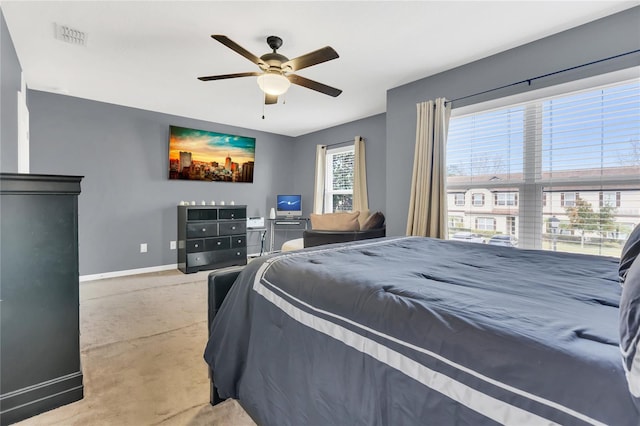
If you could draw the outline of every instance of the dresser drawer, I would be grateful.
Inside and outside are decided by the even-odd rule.
[[[244,260],[245,263],[247,254],[246,252],[246,248],[242,248],[236,248],[219,252],[215,252],[214,256],[216,261],[221,262],[232,262],[238,260]]]
[[[235,236],[230,236],[231,242],[231,247],[233,248],[237,248],[246,247],[246,236],[244,235],[239,235]]]
[[[246,208],[231,208],[227,209],[220,209],[219,212],[219,219],[246,219]]]
[[[207,251],[220,250],[225,249],[229,249],[231,246],[230,241],[230,237],[219,237],[217,238],[209,238],[205,240],[205,247]]]
[[[187,240],[186,243],[186,250],[188,253],[199,252],[205,251],[205,244],[203,239],[195,239],[193,240]]]
[[[187,267],[191,268],[192,267],[207,265],[213,261],[214,259],[212,252],[200,252],[198,253],[190,253],[186,255],[187,259]]]
[[[235,221],[219,222],[219,235],[223,235],[246,234],[246,220],[241,221]]]
[[[187,238],[193,238],[214,236],[218,235],[218,223],[202,222],[194,222],[192,223],[187,223],[186,228],[186,234]]]

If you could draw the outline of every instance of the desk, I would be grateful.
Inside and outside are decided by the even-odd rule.
[[[269,228],[270,232],[269,247],[269,252],[274,252],[274,247],[275,233],[278,231],[282,232],[293,231],[298,231],[302,232],[308,228],[308,218],[298,218],[294,219],[288,218],[278,218],[276,219],[269,219]]]

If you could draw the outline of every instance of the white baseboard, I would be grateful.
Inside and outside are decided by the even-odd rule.
[[[168,265],[163,265],[159,266],[126,270],[109,272],[97,274],[87,275],[82,275],[78,278],[80,282],[84,282],[110,278],[120,277],[124,276],[133,275],[156,272],[160,272],[170,270],[177,269],[177,264],[172,264]]]

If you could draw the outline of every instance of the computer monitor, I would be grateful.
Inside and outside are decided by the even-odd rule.
[[[278,217],[302,217],[301,199],[301,195],[277,195],[277,200],[276,213]]]

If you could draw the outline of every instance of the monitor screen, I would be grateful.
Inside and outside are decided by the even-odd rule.
[[[277,195],[277,206],[276,210],[277,216],[284,217],[297,217],[302,216],[301,201],[301,195]]]

